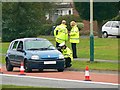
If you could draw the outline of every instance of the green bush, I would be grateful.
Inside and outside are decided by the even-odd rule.
[[[2,29],[2,42],[7,42],[11,41],[15,39],[22,38],[34,37],[38,36],[38,30],[36,29],[30,29],[28,30],[24,29],[23,28],[24,32],[20,32],[20,30],[18,29],[11,29],[11,30],[8,28],[4,29]]]
[[[16,2],[13,2],[9,3],[3,3],[2,6],[2,12],[3,10],[2,15],[2,41],[7,41],[5,42],[12,41],[14,39],[20,38],[31,37],[37,37],[39,35],[39,31],[43,32],[42,31],[42,26],[47,23],[47,24],[52,22],[50,20],[46,20],[46,16],[45,18],[46,13],[51,13],[53,8],[54,8],[53,6],[54,4],[47,2],[49,3],[33,3],[35,2],[28,3],[20,2],[14,3]]]
[[[85,36],[89,36],[90,34],[90,30],[86,30],[82,29],[81,31],[80,29],[80,37],[81,35]],[[98,32],[94,30],[93,29],[94,36],[97,36],[98,34]]]
[[[77,21],[77,25],[80,30],[84,28],[84,23],[78,22]]]
[[[66,15],[58,17],[57,21],[56,19],[55,25],[57,25],[61,24],[62,19],[63,20],[66,20],[67,24],[67,27],[69,31],[71,29],[70,24],[71,21],[82,22],[82,20],[79,16],[71,15]]]
[[[45,24],[43,25],[42,25],[38,28],[40,29],[34,29],[24,30],[24,32],[20,33],[22,32],[18,32],[21,30],[17,29],[15,30],[13,29],[9,30],[9,28],[7,28],[3,29],[2,36],[2,42],[7,42],[11,41],[15,39],[22,38],[32,37],[36,37],[40,35],[51,35],[52,34],[52,30],[53,24]]]
[[[42,30],[39,31],[39,35],[51,35],[52,31],[53,24],[45,24],[42,26]]]

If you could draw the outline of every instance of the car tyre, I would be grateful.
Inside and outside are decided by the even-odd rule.
[[[6,61],[6,67],[7,71],[13,71],[13,67],[8,59]]]
[[[115,36],[118,38],[120,38],[120,36]]]
[[[43,72],[43,69],[39,69],[39,72]]]
[[[63,69],[58,69],[57,68],[58,72],[63,72],[65,70]]]
[[[107,32],[103,32],[102,37],[104,38],[108,38],[108,33]]]
[[[32,70],[29,66],[27,60],[24,62],[25,72],[32,72]]]

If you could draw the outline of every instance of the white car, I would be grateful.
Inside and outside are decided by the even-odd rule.
[[[102,28],[102,36],[103,38],[107,38],[109,36],[115,36],[120,37],[120,21],[109,21],[103,25]]]

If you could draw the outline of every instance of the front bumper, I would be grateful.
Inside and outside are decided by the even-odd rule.
[[[52,61],[57,63],[52,64],[48,64],[44,63],[47,62],[47,60],[44,60],[45,61],[41,60],[29,60],[27,61],[29,66],[28,67],[32,69],[64,69],[64,65],[65,61],[64,59],[60,60],[48,60],[48,61]]]

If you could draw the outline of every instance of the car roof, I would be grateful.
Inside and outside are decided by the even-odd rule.
[[[21,41],[34,40],[46,40],[48,39],[40,38],[19,38],[21,39],[16,39],[12,41]]]

